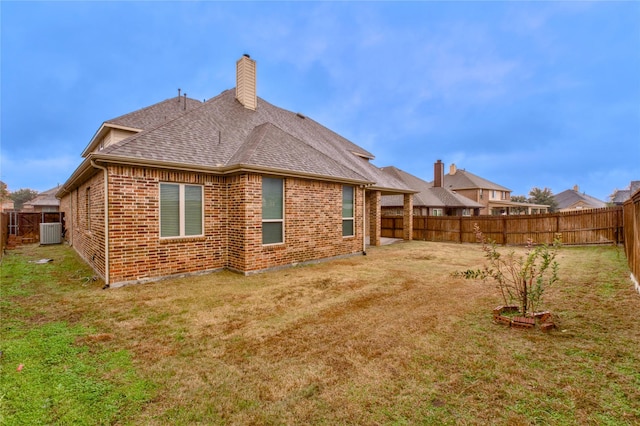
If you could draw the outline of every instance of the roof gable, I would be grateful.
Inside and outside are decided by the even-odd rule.
[[[599,208],[606,207],[606,203],[593,197],[575,190],[570,189],[562,192],[554,196],[557,203],[558,209],[563,209],[572,207],[578,205],[582,206],[586,206],[594,208]]]
[[[444,187],[455,190],[458,189],[483,189],[504,191],[511,192],[511,190],[507,188],[480,177],[463,169],[457,169],[454,174],[449,173],[444,176]]]
[[[308,173],[312,175],[323,176],[330,176],[355,180],[367,181],[364,177],[347,168],[291,135],[283,131],[270,123],[264,123],[254,128],[245,142],[231,158],[228,164],[247,165]]]

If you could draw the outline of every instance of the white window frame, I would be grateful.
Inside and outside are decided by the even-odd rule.
[[[190,238],[195,238],[204,236],[204,189],[203,185],[195,184],[189,184],[170,182],[160,182],[158,189],[159,196],[158,194],[159,205],[158,209],[159,213],[159,227],[158,232],[161,239]],[[161,196],[161,185],[170,185],[179,187],[179,198],[178,202],[179,206],[179,235],[166,236],[162,236],[162,222],[161,205],[162,201]],[[199,187],[201,194],[201,234],[192,234],[186,235],[185,226],[185,186]]]
[[[351,238],[355,236],[355,216],[356,206],[355,202],[356,190],[354,186],[350,185],[343,185],[342,188],[342,230],[342,234],[343,238]],[[351,188],[352,192],[352,216],[344,216],[344,192],[345,188]],[[346,221],[351,221],[352,225],[351,227],[352,231],[352,234],[346,235],[343,233],[345,232],[344,225]]]
[[[265,246],[280,245],[285,243],[285,207],[286,203],[285,198],[286,198],[285,189],[285,178],[269,177],[263,177],[263,179],[277,179],[281,181],[282,187],[282,218],[278,219],[266,219],[262,218],[262,224],[267,223],[282,223],[281,229],[282,229],[280,242],[265,243],[263,241],[261,245]],[[265,238],[262,234],[261,238]]]
[[[431,216],[438,217],[442,217],[444,212],[442,208],[433,208],[431,211]]]

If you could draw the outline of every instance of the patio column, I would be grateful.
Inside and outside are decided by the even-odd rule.
[[[381,191],[369,191],[368,193],[370,202],[369,205],[369,226],[370,246],[381,246]]]
[[[411,241],[413,236],[413,194],[404,194],[404,200],[403,223],[403,239],[406,240]]]

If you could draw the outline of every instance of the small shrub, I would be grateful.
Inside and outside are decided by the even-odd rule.
[[[545,288],[555,283],[558,279],[558,264],[555,259],[561,244],[561,237],[557,234],[551,246],[544,244],[535,246],[530,238],[527,242],[525,255],[517,255],[513,249],[504,255],[498,251],[496,242],[485,237],[478,225],[474,223],[474,231],[478,242],[482,243],[482,248],[487,263],[481,269],[456,272],[452,275],[468,279],[494,279],[501,294],[505,305],[517,304],[523,314],[532,314],[538,310]]]

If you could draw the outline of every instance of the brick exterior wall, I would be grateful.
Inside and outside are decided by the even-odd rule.
[[[382,215],[381,200],[381,191],[370,191],[367,200],[369,215],[369,227],[370,245],[375,246],[381,246],[381,219]]]
[[[413,194],[404,194],[403,198],[404,204],[403,227],[403,240],[409,241],[413,239]]]
[[[96,273],[103,278],[105,277],[105,253],[104,218],[104,173],[100,170],[76,189],[61,199],[60,208],[65,214],[65,223],[66,231],[65,238],[88,264],[92,266]]]
[[[247,174],[228,176],[124,166],[109,166],[109,283],[114,286],[180,274],[200,272],[226,268],[246,273],[308,261],[355,253],[363,250],[362,203],[363,190],[355,187],[355,214],[354,221],[355,237],[342,237],[342,184],[294,178],[284,178],[285,196],[285,239],[283,244],[262,246],[262,177],[258,174]],[[104,245],[104,197],[103,172],[101,171],[61,200],[61,209],[69,217],[67,239],[81,255],[104,277],[105,266]],[[159,186],[161,182],[169,182],[202,185],[204,189],[204,237],[159,238]],[[91,198],[91,210],[88,216],[86,210],[87,187]],[[87,217],[90,217],[90,230],[87,229]]]
[[[490,214],[489,208],[490,192],[489,190],[483,190],[483,196],[480,200],[479,189],[455,189],[456,193],[479,203],[485,206],[481,208],[479,214],[482,215],[486,215]]]
[[[244,248],[242,268],[234,266],[237,261],[230,252],[229,267],[244,272],[251,272],[308,261],[355,253],[363,250],[362,235],[362,190],[355,188],[355,237],[342,237],[342,184],[292,178],[284,178],[284,244],[262,245],[262,183],[260,175],[242,176],[245,183],[243,192],[244,199],[240,201],[234,200],[230,193],[229,201],[244,215],[243,238]]]

